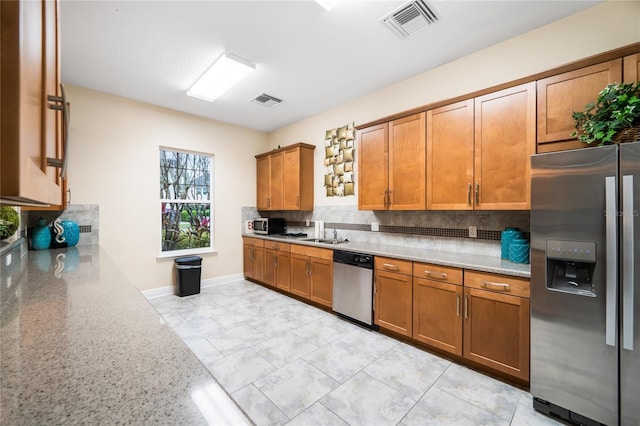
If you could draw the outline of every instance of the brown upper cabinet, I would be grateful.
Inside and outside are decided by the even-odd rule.
[[[67,105],[63,102],[60,81],[58,1],[0,1],[2,62],[1,67],[2,80],[1,85],[1,160],[0,193],[3,203],[21,205],[56,205],[63,209],[64,180],[60,177],[63,155],[63,134],[62,117]]]
[[[622,58],[608,61],[545,78],[537,81],[537,109],[538,115],[537,132],[538,152],[545,152],[568,149],[579,148],[584,145],[570,136],[575,129],[575,123],[572,117],[573,111],[580,111],[584,109],[585,105],[596,100],[598,93],[608,84],[622,81]]]
[[[530,208],[530,192],[529,181],[530,171],[529,158],[535,151],[535,83],[527,83],[427,111],[427,210],[525,210]]]
[[[313,155],[315,146],[302,143],[292,145],[268,152],[256,156],[257,178],[257,210],[312,210],[314,202],[313,181]]]
[[[419,113],[363,129],[358,132],[357,146],[359,167],[359,180],[358,207],[362,210],[424,210],[426,206],[426,181],[425,170],[426,160],[425,113]]]
[[[623,58],[623,71],[624,75],[623,78],[623,82],[627,83],[631,83],[640,81],[640,53],[629,55]]]

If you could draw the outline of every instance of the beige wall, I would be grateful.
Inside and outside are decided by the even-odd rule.
[[[315,156],[315,205],[357,205],[357,196],[340,198],[324,196],[323,180],[322,159],[324,154],[323,139],[326,130],[352,122],[363,124],[390,115],[434,102],[454,97],[538,73],[580,59],[640,41],[640,1],[609,1],[452,62],[310,118],[278,130],[269,135],[270,146],[283,145],[299,141],[317,145]],[[356,194],[358,181],[356,173]]]
[[[159,146],[165,146],[215,154],[215,246],[218,250],[217,254],[203,255],[202,279],[242,273],[241,207],[255,205],[255,155],[267,150],[267,134],[166,109],[73,86],[68,86],[68,98],[72,106],[71,140],[69,166],[69,181],[73,204],[98,204],[100,209],[100,243],[133,285],[143,290],[172,285],[172,259],[156,259],[160,251],[159,177]]]

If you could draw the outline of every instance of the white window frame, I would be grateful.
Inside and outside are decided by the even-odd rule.
[[[194,155],[206,156],[209,157],[209,200],[195,199],[191,199],[159,198],[158,208],[157,212],[162,212],[163,205],[167,203],[204,204],[209,204],[209,236],[209,246],[197,248],[169,250],[163,251],[163,247],[162,234],[163,230],[162,219],[162,213],[160,213],[158,225],[159,234],[158,239],[159,244],[158,249],[159,254],[157,258],[173,258],[192,255],[216,253],[215,244],[215,223],[214,200],[215,196],[214,189],[214,164],[215,158],[214,154],[210,153],[186,150],[172,147],[160,146],[158,152],[158,160],[157,165],[158,169],[158,185],[160,185],[161,176],[160,166],[161,164],[161,152],[166,151]],[[160,186],[157,188],[161,192]]]

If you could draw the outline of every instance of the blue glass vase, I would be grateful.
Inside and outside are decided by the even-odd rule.
[[[44,250],[49,248],[51,244],[51,232],[44,218],[40,218],[38,221],[38,227],[35,228],[32,233],[31,240],[32,249],[37,250]]]

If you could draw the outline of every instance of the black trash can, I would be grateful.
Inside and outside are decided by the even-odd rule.
[[[198,256],[187,256],[189,257],[175,258],[176,276],[175,294],[181,297],[200,293],[201,271],[201,266],[202,258]]]

